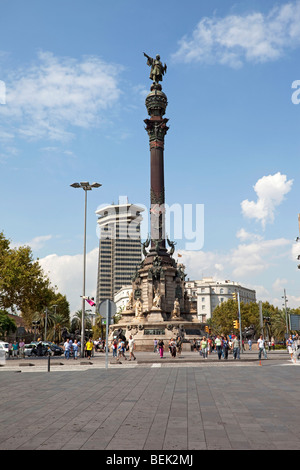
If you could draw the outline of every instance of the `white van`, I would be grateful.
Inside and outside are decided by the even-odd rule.
[[[0,356],[4,358],[8,358],[9,356],[9,343],[1,341],[0,342]]]

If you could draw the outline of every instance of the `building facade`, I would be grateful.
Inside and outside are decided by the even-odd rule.
[[[144,209],[136,205],[127,203],[115,204],[101,208],[95,212],[98,216],[99,240],[99,248],[98,269],[96,304],[99,305],[101,301],[107,299],[114,300],[114,295],[121,287],[130,283],[135,272],[142,260],[141,238],[140,233],[140,226],[142,219],[141,213]]]
[[[129,300],[130,296],[132,292],[132,284],[122,286],[115,294],[114,297],[114,301],[116,305],[116,312],[119,313],[126,309],[125,308]]]
[[[245,303],[256,302],[256,291],[243,286],[236,282],[228,280],[220,281],[215,280],[211,277],[204,277],[203,279],[196,281],[187,280],[185,283],[185,288],[190,299],[197,302],[197,311],[198,319],[203,322],[206,323],[208,319],[212,317],[212,313],[217,306],[230,299],[233,299],[232,293],[239,293],[240,301]]]

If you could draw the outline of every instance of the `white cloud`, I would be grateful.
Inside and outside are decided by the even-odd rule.
[[[277,278],[274,282],[272,286],[273,290],[276,291],[282,291],[283,293],[284,285],[285,287],[288,283],[288,281],[287,279],[283,279]]]
[[[230,264],[233,270],[233,275],[237,278],[256,275],[266,270],[271,266],[276,265],[278,256],[282,254],[282,249],[286,246],[290,245],[291,241],[280,237],[280,239],[270,240],[263,240],[247,244],[241,244],[236,248],[232,250],[230,257]]]
[[[0,108],[0,115],[10,122],[10,135],[14,129],[14,134],[29,140],[44,138],[61,141],[72,138],[73,134],[73,127],[88,128],[98,126],[105,120],[104,112],[117,102],[121,94],[118,84],[118,75],[122,67],[106,63],[99,58],[92,56],[84,57],[80,60],[57,57],[48,52],[40,52],[36,63],[25,68],[12,72],[6,84],[6,105]],[[7,132],[4,128],[0,134],[7,138]]]
[[[39,236],[35,237],[31,240],[27,242],[23,243],[18,242],[14,242],[11,244],[13,248],[16,248],[22,246],[30,246],[32,250],[37,250],[42,248],[48,240],[52,239],[54,237],[51,235],[46,235],[42,236]]]
[[[237,231],[236,236],[239,239],[243,242],[243,241],[250,240],[261,240],[262,238],[260,235],[252,233],[247,232],[244,228],[241,228],[241,229]]]
[[[291,259],[296,263],[297,261],[300,266],[300,258],[298,261],[298,256],[300,256],[300,242],[298,241],[299,242],[295,242],[292,244],[291,253]]]
[[[53,286],[56,285],[59,292],[66,296],[70,306],[71,314],[75,314],[76,310],[81,309],[81,301],[83,277],[83,255],[81,254],[71,256],[69,255],[58,256],[57,254],[51,254],[39,260],[40,265],[49,278]],[[86,295],[92,297],[96,297],[97,272],[98,266],[98,255],[99,249],[96,248],[86,254]]]
[[[254,189],[257,195],[257,202],[246,200],[242,201],[241,206],[243,215],[248,218],[253,218],[261,222],[263,227],[263,229],[268,221],[274,222],[275,208],[282,203],[286,194],[290,191],[294,180],[287,180],[287,176],[278,172],[277,174],[265,176],[258,180],[254,187]]]
[[[223,18],[202,18],[190,37],[184,36],[179,42],[179,48],[173,56],[174,61],[187,62],[218,63],[236,67],[242,66],[243,62],[263,62],[275,60],[282,56],[286,48],[292,48],[300,46],[300,1],[295,1],[274,8],[267,14],[258,12],[242,15],[229,15]]]
[[[274,275],[274,278],[280,271],[280,261],[284,248],[289,248],[292,241],[282,238],[271,240],[259,240],[255,242],[238,244],[236,247],[227,252],[181,251],[182,257],[180,260],[186,267],[187,276],[191,279],[200,279],[204,276],[211,276],[218,279],[222,273],[223,279],[230,279],[239,282],[248,283],[252,283],[256,276],[268,271],[271,267],[274,271],[270,276]]]

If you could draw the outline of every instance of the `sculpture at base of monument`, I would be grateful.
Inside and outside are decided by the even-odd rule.
[[[125,310],[126,311],[132,311],[133,307],[134,295],[132,290],[129,296],[129,299],[126,305]]]
[[[174,303],[174,307],[171,315],[171,319],[176,319],[180,317],[180,304],[178,298],[176,298]]]
[[[138,298],[135,304],[135,317],[138,318],[142,318],[143,314],[142,309],[142,303],[140,299]]]
[[[158,287],[154,292],[155,293],[153,301],[153,308],[156,310],[161,310],[161,296],[159,292],[159,291]]]

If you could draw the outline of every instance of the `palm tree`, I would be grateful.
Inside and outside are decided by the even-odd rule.
[[[71,329],[74,333],[75,330],[77,330],[81,331],[82,319],[82,310],[79,310],[75,312],[75,314],[72,319],[71,324]],[[86,316],[85,314],[85,329],[89,329],[88,330],[92,329],[92,324],[90,319],[87,314]]]
[[[285,338],[286,330],[286,319],[285,312],[282,310],[278,310],[275,315],[272,316],[272,333],[275,338],[282,340]]]
[[[62,336],[61,336],[63,328],[69,326],[69,322],[63,314],[59,313],[51,313],[50,317],[51,327],[50,329],[49,327],[49,335],[47,335],[52,341],[56,341],[61,342]]]

